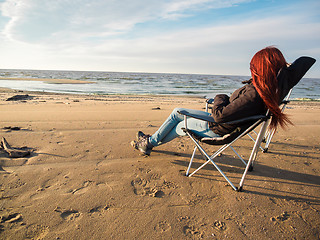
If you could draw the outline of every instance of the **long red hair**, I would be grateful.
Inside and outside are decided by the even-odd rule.
[[[252,82],[257,91],[267,107],[271,111],[272,117],[270,125],[270,129],[275,129],[279,126],[284,127],[288,124],[292,124],[287,115],[283,113],[279,107],[279,97],[280,93],[278,88],[278,84],[277,75],[280,69],[284,67],[287,63],[283,55],[280,50],[274,47],[268,47],[261,50],[254,55],[250,63],[250,67],[252,78]]]

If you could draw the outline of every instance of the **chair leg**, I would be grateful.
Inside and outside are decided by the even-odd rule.
[[[194,142],[199,150],[200,151],[205,155],[208,160],[207,162],[202,165],[196,170],[191,174],[190,173],[189,177],[192,176],[192,175],[203,167],[210,161],[219,172],[225,179],[230,185],[233,189],[237,191],[238,190],[228,178],[223,172],[210,157],[200,145],[188,132],[187,133],[189,136]],[[216,152],[215,157],[223,151],[228,146],[224,145],[223,147],[219,149],[220,150]]]
[[[256,141],[250,134],[249,132],[248,134],[247,134],[250,139],[255,142]],[[264,153],[265,149],[266,148],[264,148],[260,145],[261,152],[262,150]],[[255,130],[254,133],[256,133]],[[256,135],[258,135],[257,133]],[[263,139],[264,139],[264,138],[263,137]]]
[[[256,122],[249,128],[232,141],[229,143],[224,145],[210,157],[205,151],[197,140],[191,135],[187,129],[186,122],[185,120],[185,127],[184,131],[191,139],[195,144],[196,146],[193,152],[187,171],[186,176],[190,177],[210,162],[211,162],[218,171],[235,191],[242,191],[245,176],[246,176],[247,172],[252,170],[253,166],[253,163],[256,158],[258,150],[261,144],[261,142],[265,134],[267,127],[267,121],[265,121],[261,120],[261,119]],[[246,165],[246,167],[241,179],[239,186],[239,188],[235,187],[234,185],[224,173],[217,165],[213,160],[216,157],[221,153],[227,148],[232,145],[235,141],[247,134],[253,129],[260,124],[263,122],[252,151],[248,162]],[[195,154],[197,148],[201,154],[208,160],[197,169],[195,170],[190,174],[189,173]],[[185,119],[186,121],[186,117],[185,115]]]
[[[275,133],[275,130],[271,130],[273,131],[269,133],[265,146],[265,147],[264,150],[265,148],[264,152],[267,152],[268,150],[268,148]]]
[[[196,148],[194,148],[192,156],[190,160],[186,174],[186,176],[189,176],[189,172],[194,158],[197,148],[197,146],[194,147]]]
[[[246,167],[247,164],[244,160],[232,146],[230,146],[230,147],[238,157],[243,163]]]
[[[198,148],[202,155],[206,157],[206,162],[204,163],[198,168],[192,172],[189,176],[190,177],[205,166],[206,165],[215,158],[222,152],[227,148],[227,145],[222,146],[217,152],[215,152],[210,158],[208,154],[206,154],[202,147],[201,147],[199,143],[198,144],[199,148]],[[201,151],[202,148],[203,154]]]
[[[258,135],[255,143],[253,148],[248,162],[239,184],[239,189],[237,190],[241,191],[243,187],[244,181],[246,175],[249,170],[252,170],[253,166],[253,163],[257,156],[257,153],[260,146],[263,138],[264,136],[268,125],[267,122],[264,122],[261,127],[260,131]]]

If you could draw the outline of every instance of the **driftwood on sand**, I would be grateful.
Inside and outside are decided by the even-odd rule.
[[[0,150],[7,153],[10,158],[21,158],[27,156],[28,156],[32,153],[28,150],[26,150],[22,148],[15,148],[11,147],[9,143],[8,143],[4,137],[3,137],[0,143]]]

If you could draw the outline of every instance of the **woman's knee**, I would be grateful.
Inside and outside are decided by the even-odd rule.
[[[174,114],[179,114],[180,111],[185,110],[185,108],[176,108],[171,112]]]
[[[176,108],[172,111],[171,116],[172,118],[179,119],[179,120],[183,119],[183,114],[182,116],[179,112],[185,109],[183,108]]]

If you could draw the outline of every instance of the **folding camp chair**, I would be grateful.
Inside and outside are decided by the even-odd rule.
[[[270,116],[269,111],[264,115],[259,115],[253,116],[230,122],[220,123],[218,124],[244,124],[243,127],[239,127],[235,129],[232,133],[224,135],[223,137],[207,138],[203,138],[196,135],[196,133],[189,129],[187,123],[187,118],[190,117],[209,122],[215,123],[212,117],[208,116],[208,117],[201,116],[194,114],[189,113],[187,110],[182,110],[178,112],[184,116],[185,121],[185,126],[182,130],[189,136],[196,145],[193,151],[187,171],[186,175],[190,177],[210,162],[214,165],[214,166],[225,179],[229,183],[233,189],[237,191],[241,191],[243,186],[245,177],[248,171],[252,171],[254,162],[257,156],[258,150],[260,146],[262,140],[265,134]],[[235,187],[235,186],[232,182],[224,173],[214,161],[214,159],[228,147],[231,147],[232,149],[244,164],[246,166],[239,184],[239,187]],[[249,160],[246,162],[235,150],[231,145],[236,141],[250,132],[254,129],[261,124],[260,130],[254,144]],[[189,174],[194,157],[197,150],[205,157],[207,161],[198,168]],[[210,157],[203,148],[200,143],[203,143],[213,145],[220,145],[221,147]]]
[[[248,171],[253,171],[253,164],[257,157],[258,151],[261,146],[261,142],[265,139],[267,129],[271,118],[271,115],[268,110],[265,115],[258,115],[249,117],[235,121],[222,123],[215,123],[212,117],[209,116],[205,117],[189,113],[187,110],[183,110],[178,113],[184,115],[185,122],[185,126],[182,130],[189,136],[196,145],[192,154],[186,175],[190,177],[210,162],[214,165],[214,166],[230,185],[234,190],[239,191],[243,190],[244,181]],[[282,91],[280,96],[281,100],[285,99],[283,103],[282,111],[284,110],[290,96],[293,86],[297,84],[300,80],[316,61],[315,59],[308,57],[299,57],[294,63],[283,70],[280,70],[277,77],[278,79],[278,83],[282,84]],[[228,147],[230,147],[244,164],[245,168],[239,183],[239,187],[235,187],[235,186],[214,161],[214,159]],[[216,124],[236,124],[242,126],[237,128],[232,132],[221,137],[209,138],[203,138],[198,136],[192,130],[188,129],[187,122],[187,117],[191,117]],[[259,124],[261,126],[256,138],[252,138],[254,143],[250,156],[247,162],[239,155],[231,145],[236,141],[254,130]],[[207,161],[189,175],[189,173],[195,154],[198,149]],[[203,143],[213,145],[220,145],[221,147],[210,157],[203,148],[200,143]],[[274,130],[267,135],[265,148],[261,148],[266,152],[274,134]],[[207,105],[206,109],[208,112],[208,104],[213,103],[213,99],[207,101]],[[286,80],[291,79],[290,84]]]

